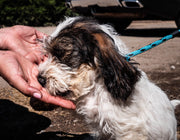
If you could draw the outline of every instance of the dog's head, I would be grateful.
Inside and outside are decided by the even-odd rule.
[[[71,99],[76,99],[91,92],[96,92],[92,90],[98,80],[103,81],[104,86],[109,92],[112,97],[116,99],[126,100],[132,92],[135,84],[139,77],[139,73],[130,63],[125,60],[124,56],[120,54],[121,48],[123,45],[121,41],[117,36],[113,30],[109,26],[101,25],[94,21],[88,19],[80,18],[71,18],[60,24],[52,35],[52,38],[45,41],[45,48],[48,53],[48,60],[39,66],[39,76],[38,78],[41,84],[48,90],[50,94],[55,95],[59,95]]]

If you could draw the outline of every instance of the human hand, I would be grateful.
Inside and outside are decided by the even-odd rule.
[[[59,97],[55,97],[50,95],[39,83],[37,80],[38,71],[36,63],[37,64],[38,64],[42,61],[44,57],[41,52],[41,45],[37,43],[37,38],[42,39],[45,34],[39,32],[33,28],[31,27],[17,25],[19,26],[15,26],[8,28],[4,28],[0,30],[0,75],[14,87],[23,93],[28,96],[32,96],[38,99],[47,103],[49,103],[61,106],[67,108],[75,109],[75,106],[71,101],[65,100]]]
[[[6,50],[10,50],[14,52],[16,52],[20,54],[31,61],[32,62],[39,64],[43,58],[43,56],[41,52],[41,44],[38,43],[37,39],[44,39],[42,38],[46,35],[45,34],[38,31],[35,28],[27,26],[16,25],[8,28],[2,28],[0,31],[0,49]]]
[[[18,54],[11,51],[0,51],[0,74],[5,80],[9,82],[9,84],[19,90],[23,93],[28,96],[32,96],[44,102],[53,104],[61,106],[67,108],[71,109],[75,109],[75,105],[71,102],[63,99],[59,97],[55,97],[50,95],[39,83],[37,80],[38,70],[36,65],[32,63],[28,60],[22,56]]]
[[[20,55],[14,52],[10,51],[0,51],[0,74],[5,80],[9,82],[9,84],[19,90],[23,93],[28,96],[32,96],[44,102],[53,104],[61,106],[67,108],[71,109],[75,109],[75,106],[71,101],[65,100],[59,97],[55,97],[50,95],[39,83],[37,80],[38,70],[36,65],[32,63],[27,59]]]

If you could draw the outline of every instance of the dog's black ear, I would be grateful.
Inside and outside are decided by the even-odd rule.
[[[111,93],[112,97],[116,99],[120,99],[124,101],[127,100],[127,99],[133,91],[135,84],[137,81],[140,75],[140,72],[128,62],[126,60],[123,56],[119,54],[115,48],[115,45],[113,41],[107,34],[101,33],[96,33],[98,34],[94,34],[94,36],[97,41],[98,51],[95,52],[95,56],[97,60],[97,67],[99,68],[103,78],[104,78],[104,82],[106,86],[108,91]]]

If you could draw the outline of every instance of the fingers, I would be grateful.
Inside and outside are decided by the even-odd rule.
[[[59,97],[50,95],[45,89],[43,89],[40,91],[37,89],[33,87],[28,85],[27,83],[23,78],[19,77],[16,77],[12,79],[16,79],[16,81],[11,80],[11,85],[17,89],[21,92],[25,94],[23,95],[30,96],[31,96],[44,102],[52,104],[63,107],[69,109],[75,109],[76,107],[71,101],[67,100],[64,99]]]
[[[11,80],[11,85],[17,89],[25,95],[27,96],[31,96],[44,102],[52,104],[66,108],[71,109],[75,109],[76,107],[71,101],[67,100],[64,99],[59,97],[50,95],[45,89],[41,87],[41,90],[37,90],[40,88],[38,86],[38,89],[34,87],[29,85],[22,77],[17,77],[19,76],[15,77]],[[36,86],[35,84],[32,85]]]
[[[72,102],[68,100],[66,100],[62,98],[57,96],[53,96],[48,93],[47,93],[45,89],[44,88],[41,92],[42,94],[42,98],[40,100],[44,102],[52,104],[66,108],[71,109],[75,109],[76,107],[73,102]]]
[[[34,67],[33,66],[34,62],[39,63],[43,60],[39,54],[36,49],[40,47],[37,46],[36,38],[42,38],[47,35],[36,30],[32,30],[35,28],[33,28],[22,26],[14,26],[11,31],[11,32],[13,36],[8,37],[11,38],[9,42],[8,47],[9,48],[5,48],[12,51],[6,51],[5,55],[1,55],[1,65],[2,67],[0,73],[3,74],[3,78],[5,78],[9,83],[11,85],[23,93],[28,96],[32,96],[42,101],[60,106],[71,109],[75,109],[75,105],[70,101],[63,99],[59,97],[52,96],[44,89],[42,87],[38,82],[36,77],[38,73]],[[14,44],[11,43],[14,42]],[[6,70],[11,70],[9,71]]]
[[[37,79],[38,71],[37,66],[28,61],[21,56],[17,56],[17,58],[20,65],[21,63],[21,68],[23,72],[23,77],[17,77],[12,79],[19,79],[18,82],[12,81],[14,82],[14,86],[20,90],[22,92],[27,95],[32,96],[44,102],[60,106],[70,109],[75,109],[75,105],[70,101],[63,99],[59,97],[52,96],[45,90],[47,89],[42,88],[42,87],[39,83]],[[26,86],[21,86],[24,85]]]

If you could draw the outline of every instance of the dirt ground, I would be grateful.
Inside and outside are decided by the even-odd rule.
[[[92,139],[89,134],[91,133],[88,129],[88,125],[84,122],[82,117],[77,115],[73,110],[64,109],[60,107],[56,107],[52,105],[46,105],[42,103],[37,102],[32,99],[21,94],[16,90],[10,87],[4,80],[0,79],[0,139],[7,140],[18,140],[22,139],[31,140],[41,139],[46,140],[90,140]],[[147,73],[148,77],[163,89],[166,93],[170,99],[180,99],[180,36],[166,42],[159,46],[145,53],[140,55],[133,58],[140,64],[138,67]],[[129,48],[131,51],[142,47],[176,30],[175,22],[171,21],[134,21],[122,35],[121,33],[121,38]],[[177,107],[176,111],[176,115],[178,123],[178,140],[180,140],[180,107]],[[52,33],[55,27],[38,27],[37,29],[44,32],[48,34]]]

